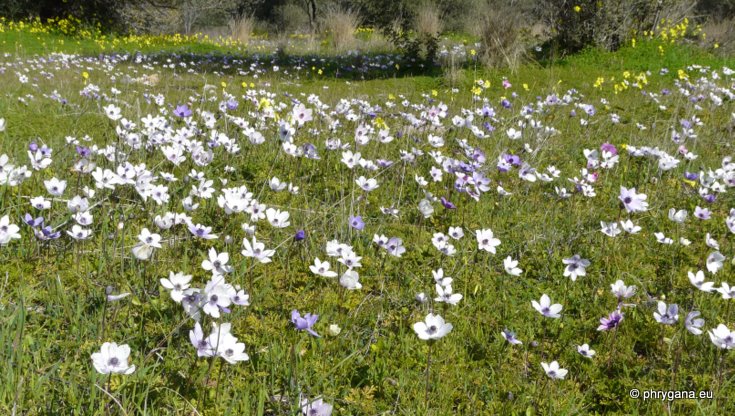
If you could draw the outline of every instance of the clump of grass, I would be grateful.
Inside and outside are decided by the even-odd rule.
[[[340,51],[349,49],[353,47],[355,43],[355,34],[360,22],[359,15],[351,9],[333,8],[327,11],[324,16],[321,23],[322,28],[326,35],[331,37],[331,44],[335,49]]]
[[[427,1],[420,4],[417,10],[414,22],[415,29],[420,37],[428,37],[433,38],[438,37],[442,30],[442,26],[441,13],[438,7],[432,2]]]
[[[247,44],[254,30],[255,24],[255,19],[251,16],[239,16],[239,17],[231,19],[228,23],[230,31],[230,37],[235,40],[243,44]]]
[[[481,45],[481,59],[485,65],[493,67],[503,66],[515,70],[523,61],[525,50],[524,33],[528,32],[522,17],[509,8],[498,10],[487,7],[479,22],[477,30]]]

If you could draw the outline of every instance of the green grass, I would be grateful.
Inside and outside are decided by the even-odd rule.
[[[655,48],[644,44],[612,53],[589,51],[550,65],[526,65],[514,72],[467,67],[454,85],[444,77],[409,73],[361,81],[314,75],[309,68],[244,76],[217,63],[203,65],[193,73],[152,64],[152,69],[126,63],[108,67],[98,61],[71,62],[68,67],[38,64],[55,76],[47,79],[31,68],[29,84],[18,84],[16,73],[32,66],[23,62],[0,72],[0,113],[8,127],[0,136],[0,154],[9,154],[16,165],[27,164],[26,148],[31,139],[55,149],[51,170],[36,173],[19,187],[1,188],[0,213],[21,226],[22,239],[0,248],[0,414],[288,414],[299,412],[299,394],[334,404],[336,414],[659,414],[722,414],[733,409],[733,354],[717,350],[705,334],[696,338],[682,327],[688,310],[701,310],[708,329],[735,320],[727,299],[696,291],[687,280],[687,270],[704,269],[704,233],[713,233],[729,260],[713,280],[726,282],[732,274],[733,241],[723,222],[734,202],[730,191],[711,204],[713,219],[702,223],[690,215],[703,202],[682,178],[682,172],[721,167],[721,158],[732,153],[732,103],[696,111],[683,95],[662,96],[660,105],[645,99],[636,87],[614,94],[611,83],[623,81],[623,71],[651,71],[645,91],[676,90],[677,70],[693,64],[734,66],[735,61],[684,47],[669,47],[661,58]],[[399,160],[399,151],[418,147],[428,154],[427,131],[410,129],[401,115],[403,98],[415,104],[428,102],[423,94],[450,106],[443,130],[447,155],[462,156],[454,138],[466,139],[487,154],[492,190],[477,203],[449,189],[454,177],[426,187],[437,196],[448,196],[460,208],[445,212],[438,203],[433,218],[421,219],[416,207],[424,195],[413,176],[427,176],[433,160],[427,155],[414,164],[400,162],[378,173],[379,188],[362,199],[339,155],[324,148],[326,137],[353,141],[354,121],[332,134],[327,132],[329,119],[319,116],[295,137],[316,144],[323,161],[293,160],[280,151],[274,122],[259,128],[269,140],[255,149],[240,134],[241,156],[232,156],[217,148],[214,163],[202,169],[188,160],[179,168],[165,162],[160,152],[130,151],[129,161],[175,174],[180,181],[170,184],[171,203],[163,207],[141,199],[131,187],[97,191],[93,239],[76,244],[66,235],[50,245],[40,245],[20,219],[30,209],[27,198],[44,194],[43,181],[55,176],[69,181],[66,198],[95,182],[68,169],[78,157],[64,138],[89,136],[99,147],[118,142],[113,124],[100,108],[108,102],[81,98],[78,91],[91,82],[109,96],[111,86],[121,91],[116,100],[125,117],[140,125],[140,118],[160,111],[143,94],[164,94],[168,109],[204,94],[204,84],[214,85],[213,99],[193,106],[215,112],[223,94],[222,81],[241,104],[234,113],[258,125],[242,82],[271,93],[290,110],[292,96],[304,101],[313,93],[333,108],[342,99],[360,99],[383,108],[382,118],[400,138],[386,147],[373,142],[360,150],[364,158]],[[272,264],[254,265],[240,255],[245,215],[225,216],[212,198],[191,214],[195,222],[213,226],[219,236],[231,235],[235,242],[192,240],[184,227],[161,233],[168,242],[149,262],[135,260],[129,252],[143,226],[157,231],[152,218],[169,210],[178,212],[192,185],[182,179],[192,168],[204,172],[217,189],[245,184],[265,204],[289,210],[292,226],[279,231],[260,221],[257,236],[271,249],[281,244]],[[233,334],[246,344],[250,360],[236,365],[198,357],[187,336],[193,324],[157,281],[175,270],[194,275],[194,285],[203,286],[210,276],[200,266],[210,246],[229,253],[234,270],[227,281],[248,288],[250,276],[255,280],[250,306],[227,315]],[[574,87],[599,113],[586,127],[569,115],[571,107],[549,107],[535,119],[562,132],[543,140],[509,141],[503,131],[518,124],[520,108],[554,92],[560,95]],[[429,345],[411,329],[430,309],[414,300],[419,291],[435,297],[431,271],[440,267],[454,279],[454,289],[465,296],[458,306],[433,305],[455,329],[432,346],[428,402],[425,370]],[[687,148],[700,156],[669,172],[659,172],[654,161],[628,157],[621,145],[658,146],[674,155],[669,129],[695,113],[705,122]],[[325,260],[324,243],[334,238],[351,245],[362,258],[361,291],[345,291],[333,280],[316,277],[307,270],[315,257]],[[574,187],[565,179],[579,176],[584,163],[583,149],[595,149],[607,141],[619,147],[621,164],[600,174],[596,198],[555,199],[554,186]],[[492,86],[482,93],[500,115],[494,136],[480,141],[448,121],[463,108],[482,108],[469,91],[475,79],[490,79]],[[617,198],[621,184],[649,195],[650,211],[631,216],[643,229],[640,235],[609,238],[599,233],[599,223],[620,217]],[[95,373],[90,357],[107,340],[130,345],[133,375],[108,377]],[[515,152],[540,170],[554,164],[563,174],[553,184],[523,182],[515,171],[501,176],[493,166],[501,152]],[[639,287],[617,333],[596,332],[599,319],[617,307],[609,287],[617,278]],[[713,390],[716,400],[631,400],[627,393],[631,390]],[[58,41],[4,37],[2,49],[25,58],[49,52]],[[460,224],[466,232],[454,257],[441,256],[431,243],[432,234]],[[371,242],[373,233],[402,237],[408,252],[400,259],[389,257]],[[321,315],[315,327],[321,339],[294,330],[289,318],[292,308]],[[592,262],[587,275],[573,282],[563,276],[562,259],[578,253]],[[664,299],[680,306],[679,322],[673,328],[654,322],[655,299]],[[565,306],[560,320],[543,319],[529,304],[544,293]],[[477,253],[473,230],[490,227],[502,242],[497,254]],[[261,190],[273,175],[301,187],[298,196]],[[570,371],[566,380],[550,381],[539,364],[555,360]],[[94,43],[64,39],[64,50],[97,56]],[[71,219],[62,201],[43,214],[55,226]],[[658,245],[653,232],[691,239],[690,247]],[[153,72],[161,77],[155,88],[120,80]],[[666,219],[669,207],[689,210],[690,218],[684,227]],[[502,268],[506,255],[520,260],[521,277],[509,277]],[[348,229],[347,218],[352,213],[364,215],[367,227],[361,232]],[[164,52],[229,53],[198,44]],[[511,347],[499,334],[505,327],[516,332],[524,345]],[[591,361],[578,355],[574,345],[589,343],[598,355]],[[105,290],[110,285],[114,293],[131,292],[131,297],[106,305]],[[241,131],[220,117],[216,129],[234,137]],[[401,211],[400,219],[383,216],[378,208],[395,204]],[[512,110],[501,109],[500,98],[516,91]],[[55,90],[69,102],[64,106],[46,97]],[[306,241],[290,242],[294,231],[306,229]],[[498,183],[514,195],[504,198],[493,192]],[[599,89],[592,86],[599,76],[614,79]],[[340,335],[329,335],[330,323],[341,326]],[[523,152],[525,142],[539,150],[532,155]],[[99,157],[99,167],[114,169],[115,165]],[[500,85],[504,75],[514,86],[508,91]],[[611,112],[622,117],[619,126],[610,122]],[[395,109],[384,105],[394,95]],[[692,82],[700,76],[689,70]]]

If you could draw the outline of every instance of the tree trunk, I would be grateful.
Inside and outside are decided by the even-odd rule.
[[[309,19],[310,29],[312,34],[316,32],[316,27],[317,9],[316,0],[307,0],[307,12]]]

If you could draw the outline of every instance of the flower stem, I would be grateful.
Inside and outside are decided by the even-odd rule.
[[[425,373],[425,377],[426,381],[425,386],[425,402],[428,406],[429,401],[430,381],[430,366],[433,346],[433,342],[429,340],[427,359]]]

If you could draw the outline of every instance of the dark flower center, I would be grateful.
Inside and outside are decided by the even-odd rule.
[[[118,366],[119,364],[119,360],[117,357],[113,357],[109,359],[108,364],[109,366],[114,367]]]

